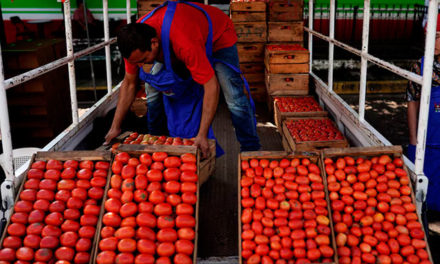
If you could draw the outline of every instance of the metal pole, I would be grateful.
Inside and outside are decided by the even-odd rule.
[[[14,176],[13,166],[12,145],[12,140],[10,130],[10,126],[8,108],[6,93],[4,82],[4,72],[3,65],[2,56],[0,56],[0,116],[0,128],[2,140],[2,144],[4,160],[4,165],[5,165],[4,169],[6,174],[6,179],[12,180]],[[1,46],[0,48],[0,55],[1,53]]]
[[[78,108],[77,103],[76,86],[75,69],[74,60],[68,63],[70,91],[71,100],[72,118],[73,124],[78,124]],[[66,41],[67,55],[68,57],[73,56],[74,51],[73,50],[72,36],[71,13],[70,4],[70,0],[66,0],[64,3],[64,16]]]
[[[309,72],[312,72],[313,60],[313,33],[312,35],[309,31],[308,37],[308,41],[309,57]],[[314,11],[313,13],[314,4],[314,0],[309,0],[309,10],[308,25],[311,30],[313,30],[314,16],[313,17]]]
[[[417,176],[416,185],[416,198],[420,201],[424,201],[427,193],[427,185],[428,179],[423,173],[425,153],[427,129],[429,114],[430,98],[431,94],[432,76],[434,55],[438,9],[438,0],[429,0],[428,15],[427,33],[425,45],[422,88],[420,102],[420,108],[418,124],[417,139],[415,165],[415,172]],[[436,162],[435,160],[430,162]]]
[[[367,71],[368,61],[363,55],[361,58],[361,71],[359,99],[359,121],[362,122],[365,120],[365,101],[366,95],[367,75]],[[369,27],[370,19],[369,20],[370,12],[370,0],[364,0],[363,16],[363,20],[362,43],[362,54],[368,54],[369,31]]]
[[[131,22],[131,0],[126,0],[126,6],[127,20],[127,24],[130,24]]]
[[[328,80],[328,88],[329,90],[333,90],[333,79],[334,49],[334,44],[330,42],[329,43],[329,59]],[[329,25],[329,37],[334,40],[335,26],[335,18],[336,0],[330,0],[330,4]]]
[[[112,81],[111,64],[110,49],[110,45],[109,45],[105,47],[106,65],[107,85],[108,94],[109,93],[111,93],[112,87]],[[104,0],[103,3],[104,33],[104,40],[107,41],[109,40],[109,27],[108,6],[108,0]]]

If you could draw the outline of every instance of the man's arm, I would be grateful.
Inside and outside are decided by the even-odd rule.
[[[120,91],[117,105],[116,110],[111,127],[106,136],[105,137],[105,144],[107,144],[114,138],[119,135],[121,131],[120,127],[123,120],[134,99],[136,90],[137,76],[136,74],[130,74],[126,73],[123,81],[120,88]]]
[[[203,158],[207,158],[209,154],[209,146],[207,137],[209,128],[212,122],[215,115],[217,109],[219,96],[219,92],[220,88],[215,73],[212,78],[208,82],[204,84],[204,90],[203,107],[202,114],[199,131],[193,143],[202,151]]]
[[[407,114],[409,133],[409,140],[410,144],[415,145],[417,144],[417,131],[418,123],[419,105],[419,101],[409,101],[408,104]]]

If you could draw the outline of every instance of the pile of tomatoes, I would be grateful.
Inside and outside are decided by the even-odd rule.
[[[325,195],[325,189],[319,167],[307,158],[295,158],[278,160],[258,159],[242,160],[241,165],[242,174],[241,181],[241,239],[242,250],[241,255],[245,263],[262,263],[266,264],[275,263],[281,264],[286,263],[312,263],[333,262],[334,252],[332,245],[328,205]]]
[[[156,152],[152,154],[144,153],[137,157],[131,156],[124,151],[115,156],[112,166],[113,175],[111,176],[110,185],[104,205],[105,213],[102,220],[101,239],[99,243],[100,252],[96,260],[97,264],[130,263],[148,264],[153,263],[171,263],[182,264],[193,263],[192,257],[194,249],[194,245],[196,221],[195,217],[197,198],[197,183],[198,179],[195,155],[187,153],[180,156],[169,156],[164,152]]]
[[[134,144],[155,145],[187,145],[192,146],[195,142],[191,139],[184,139],[177,137],[176,138],[163,136],[156,136],[148,134],[140,134],[136,132],[132,132],[128,137],[124,139],[123,144]]]
[[[275,97],[275,101],[280,112],[316,112],[323,111],[323,110],[316,101],[313,97],[309,96],[305,97]]]
[[[327,118],[323,118],[321,119],[308,119],[290,120],[286,120],[285,123],[289,131],[295,142],[310,141],[322,141],[343,140],[344,138],[342,134],[335,126],[331,120]]]
[[[386,154],[369,158],[355,158],[348,156],[331,159],[326,157],[324,164],[327,177],[329,194],[339,259],[340,264],[357,263],[419,263],[426,264],[430,263],[422,226],[418,219],[416,208],[411,197],[410,180],[403,166],[403,161],[399,158],[392,158]]]
[[[37,161],[32,164],[27,174],[27,178],[14,208],[0,252],[0,262],[13,263],[54,263],[58,264],[73,263],[89,263],[91,250],[100,212],[100,202],[103,196],[108,174],[109,163],[102,161],[82,161],[70,160],[63,162],[55,160]]]

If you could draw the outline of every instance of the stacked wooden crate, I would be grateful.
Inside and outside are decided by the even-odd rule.
[[[147,14],[154,9],[159,6],[165,1],[163,0],[138,0],[137,2],[138,16],[139,18]]]
[[[268,27],[268,42],[271,43],[290,43],[302,44],[303,40],[303,2],[305,1],[299,0],[273,0],[268,3],[269,16]]]
[[[240,2],[232,1],[230,7],[230,15],[235,27],[238,39],[237,46],[239,57],[241,70],[249,83],[251,94],[254,100],[258,102],[264,102],[266,99],[266,92],[264,80],[264,68],[263,64],[264,58],[264,48],[267,38],[266,4],[265,2],[255,1],[257,2]]]

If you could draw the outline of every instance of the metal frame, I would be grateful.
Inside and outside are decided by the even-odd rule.
[[[73,52],[70,4],[70,0],[64,0],[64,10],[67,56],[42,66],[6,80],[4,80],[4,74],[2,57],[0,53],[0,130],[2,137],[2,143],[4,158],[6,179],[1,185],[2,209],[7,211],[5,214],[12,208],[14,199],[14,188],[19,181],[26,168],[16,168],[14,176],[12,149],[12,141],[10,131],[10,125],[6,94],[6,90],[20,84],[38,77],[46,73],[68,64],[72,114],[72,124],[42,149],[46,151],[69,150],[74,149],[87,134],[91,131],[94,119],[99,116],[107,113],[111,108],[115,106],[119,92],[120,83],[112,89],[111,65],[110,56],[110,45],[116,42],[116,38],[109,39],[108,0],[103,0],[104,24],[104,32],[105,38],[103,42],[75,53]],[[92,53],[105,47],[106,57],[107,85],[108,93],[91,107],[80,119],[78,115],[78,107],[76,95],[76,86],[74,60]],[[131,22],[130,0],[127,0],[127,21]]]
[[[364,0],[364,19],[362,37],[362,50],[356,49],[348,45],[334,39],[334,32],[335,20],[334,11],[336,7],[335,0],[330,0],[330,23],[329,36],[326,36],[313,30],[313,4],[314,0],[309,0],[309,27],[304,27],[309,35],[310,65],[310,73],[314,80],[316,91],[322,101],[335,118],[339,126],[343,128],[346,135],[359,145],[363,146],[380,145],[391,145],[391,143],[379,132],[365,120],[365,103],[367,75],[367,67],[368,61],[421,85],[422,89],[418,126],[416,156],[415,165],[405,157],[405,161],[412,173],[412,177],[416,184],[416,197],[418,212],[421,213],[421,205],[426,199],[428,180],[423,171],[426,142],[427,125],[429,110],[432,77],[432,67],[434,54],[435,36],[438,8],[438,0],[429,0],[427,35],[425,45],[425,60],[423,72],[423,76],[418,75],[368,54],[369,25],[370,19],[370,0]],[[332,91],[333,81],[333,72],[334,54],[333,45],[337,46],[361,57],[361,69],[359,103],[359,113],[357,113],[336,94]],[[329,42],[329,63],[328,84],[326,84],[317,76],[313,73],[312,69],[313,59],[312,55],[313,41],[313,35]]]

